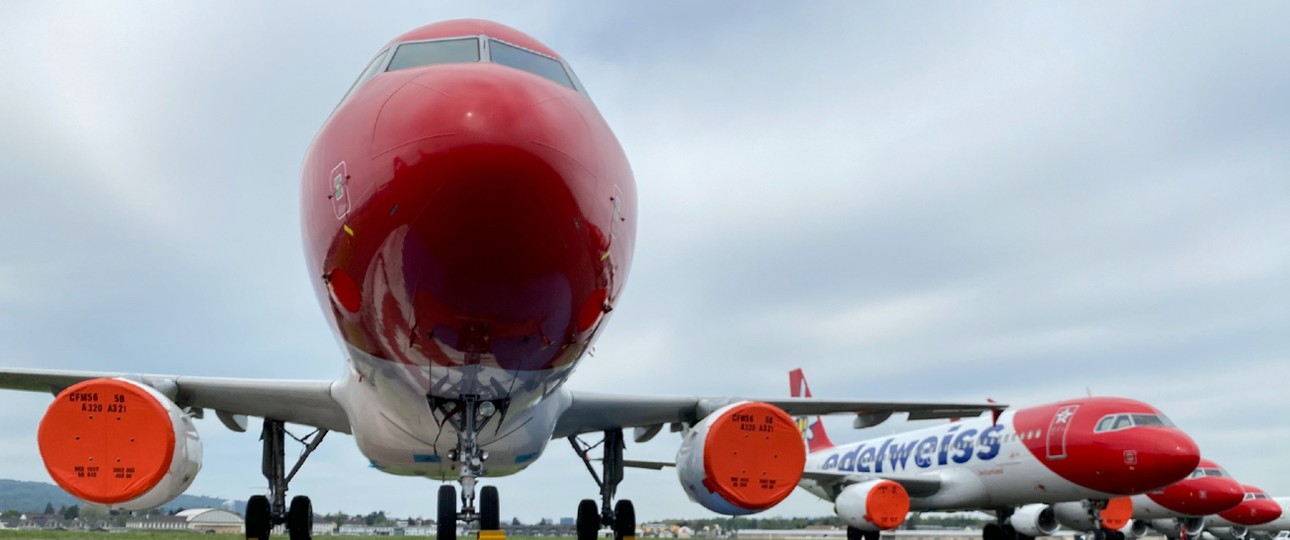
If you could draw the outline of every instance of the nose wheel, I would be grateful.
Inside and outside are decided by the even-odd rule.
[[[577,540],[596,540],[602,527],[609,527],[613,531],[615,540],[634,540],[636,525],[634,506],[630,500],[622,499],[613,505],[613,500],[618,486],[623,479],[623,453],[625,446],[621,429],[605,431],[603,440],[596,445],[587,445],[574,436],[568,438],[574,450],[582,459],[589,472],[599,487],[601,498],[599,508],[593,499],[584,499],[579,503],[576,521]],[[591,462],[588,451],[602,444],[602,473],[598,474]]]
[[[456,540],[458,522],[478,523],[481,537],[504,538],[500,533],[499,494],[495,486],[485,486],[480,489],[477,509],[476,504],[476,487],[478,479],[486,474],[485,462],[489,459],[488,453],[480,448],[478,438],[483,429],[495,419],[504,416],[508,400],[485,400],[473,395],[466,395],[458,399],[449,399],[428,395],[426,400],[441,425],[449,424],[457,431],[458,439],[456,447],[448,452],[448,459],[454,463],[459,471],[460,499],[453,485],[447,484],[440,486],[438,494],[437,531],[437,540]],[[457,506],[459,499],[461,504],[460,511]]]

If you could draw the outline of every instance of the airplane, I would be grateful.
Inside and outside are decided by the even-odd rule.
[[[1206,516],[1203,535],[1206,538],[1217,538],[1225,540],[1245,539],[1249,527],[1259,526],[1277,521],[1282,515],[1282,504],[1268,496],[1263,489],[1251,485],[1243,485],[1244,498],[1237,506],[1213,515]]]
[[[1246,527],[1248,537],[1258,538],[1261,540],[1270,540],[1275,537],[1283,536],[1290,531],[1290,497],[1274,497],[1272,500],[1277,503],[1280,508],[1281,512],[1280,516],[1268,522]]]
[[[202,466],[201,442],[193,421],[210,410],[228,430],[247,431],[250,416],[260,418],[266,494],[248,498],[246,538],[267,538],[277,524],[294,540],[310,538],[313,514],[309,496],[286,498],[290,482],[329,432],[349,433],[371,466],[387,473],[442,480],[437,499],[438,540],[455,540],[458,520],[499,533],[499,495],[496,486],[477,487],[479,479],[516,474],[536,462],[552,439],[567,439],[599,486],[600,500],[583,499],[577,509],[578,539],[591,540],[604,525],[620,539],[634,536],[636,512],[630,500],[613,501],[623,474],[624,429],[641,443],[668,426],[686,433],[677,454],[684,460],[683,488],[707,508],[732,515],[761,511],[778,503],[796,487],[806,456],[791,415],[845,413],[945,418],[997,409],[998,404],[909,403],[616,395],[573,391],[564,384],[601,334],[620,298],[632,262],[637,216],[636,184],[624,151],[566,60],[535,38],[496,22],[466,19],[429,24],[402,34],[379,49],[335,107],[307,148],[300,179],[303,238],[310,283],[346,358],[347,372],[338,380],[274,380],[36,369],[0,369],[0,388],[55,393],[40,423],[37,440],[42,460],[54,482],[82,500],[127,510],[155,507],[184,492]],[[604,436],[599,474],[577,435],[598,433]],[[287,435],[304,445],[294,465],[284,458]],[[301,437],[287,431],[287,423],[314,429]]]
[[[1205,526],[1205,516],[1225,511],[1242,503],[1244,492],[1242,485],[1214,461],[1202,458],[1194,471],[1186,478],[1163,488],[1146,493],[1131,496],[1133,521],[1125,528],[1126,537],[1135,538],[1146,536],[1149,527],[1173,540],[1184,537],[1194,539],[1199,537]]]
[[[1004,411],[988,417],[960,419],[947,424],[841,445],[833,445],[819,419],[797,419],[806,436],[809,454],[799,486],[834,504],[837,514],[847,523],[849,540],[877,540],[879,532],[899,525],[907,511],[994,510],[999,521],[983,528],[983,540],[1025,540],[1052,534],[1059,523],[1094,532],[1097,537],[1123,539],[1118,531],[1131,517],[1131,504],[1127,497],[1172,484],[1195,470],[1200,458],[1196,444],[1155,408],[1136,400],[1108,397],[1091,397]],[[790,371],[791,396],[812,397],[801,368]],[[856,427],[871,419],[858,417]]]

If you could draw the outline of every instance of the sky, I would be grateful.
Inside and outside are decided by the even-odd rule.
[[[781,396],[790,369],[803,366],[817,396],[841,399],[997,401],[1024,406],[1093,394],[1132,397],[1158,406],[1231,473],[1276,495],[1290,495],[1290,469],[1282,453],[1290,436],[1290,138],[1290,50],[1285,3],[1032,3],[512,2],[476,3],[185,2],[7,2],[0,26],[0,197],[6,234],[0,254],[0,366],[263,378],[336,379],[345,365],[308,285],[299,233],[299,165],[311,137],[370,58],[392,37],[422,24],[463,16],[495,19],[536,37],[566,57],[620,140],[634,168],[639,195],[638,245],[630,280],[594,352],[569,380],[574,389],[672,395]],[[437,483],[370,470],[348,436],[335,434],[307,462],[290,493],[311,495],[316,511],[432,516]],[[543,457],[519,475],[499,479],[503,519],[573,516],[580,498],[596,498],[596,486],[565,441],[552,441]],[[197,422],[205,444],[204,468],[188,493],[243,499],[261,491],[258,432],[232,433],[211,418]],[[48,482],[34,439],[49,395],[0,393],[0,477]],[[713,515],[686,498],[673,472],[628,471],[619,495],[634,499],[641,520]],[[765,515],[828,515],[832,507],[800,490]],[[672,460],[679,437],[667,434],[627,450],[629,458]],[[827,422],[836,443],[908,428],[899,420],[857,433],[845,417]]]

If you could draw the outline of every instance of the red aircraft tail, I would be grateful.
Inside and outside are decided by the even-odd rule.
[[[835,446],[829,439],[819,416],[815,416],[813,420],[803,416],[796,419],[799,427],[807,442],[809,452],[815,452],[831,448]],[[813,397],[801,367],[789,372],[790,391],[791,397]]]

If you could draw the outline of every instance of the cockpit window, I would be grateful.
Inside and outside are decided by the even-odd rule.
[[[495,63],[522,70],[543,77],[572,89],[577,89],[561,61],[490,38],[489,45],[491,60]]]
[[[1133,424],[1137,426],[1170,427],[1174,427],[1171,421],[1162,415],[1146,414],[1135,414],[1130,416],[1132,416]]]
[[[389,53],[389,48],[380,52],[367,66],[342,99],[342,102],[359,87],[368,80],[378,73]]]
[[[480,58],[479,40],[473,37],[441,40],[405,43],[398,46],[386,71],[391,71],[438,64],[479,62]]]
[[[1102,432],[1119,430],[1137,426],[1140,427],[1175,427],[1172,422],[1162,415],[1148,414],[1135,414],[1124,413],[1118,414],[1108,415],[1099,420],[1094,430],[1096,432]]]
[[[1229,476],[1221,468],[1198,468],[1190,474],[1188,478],[1215,477],[1224,477]]]

